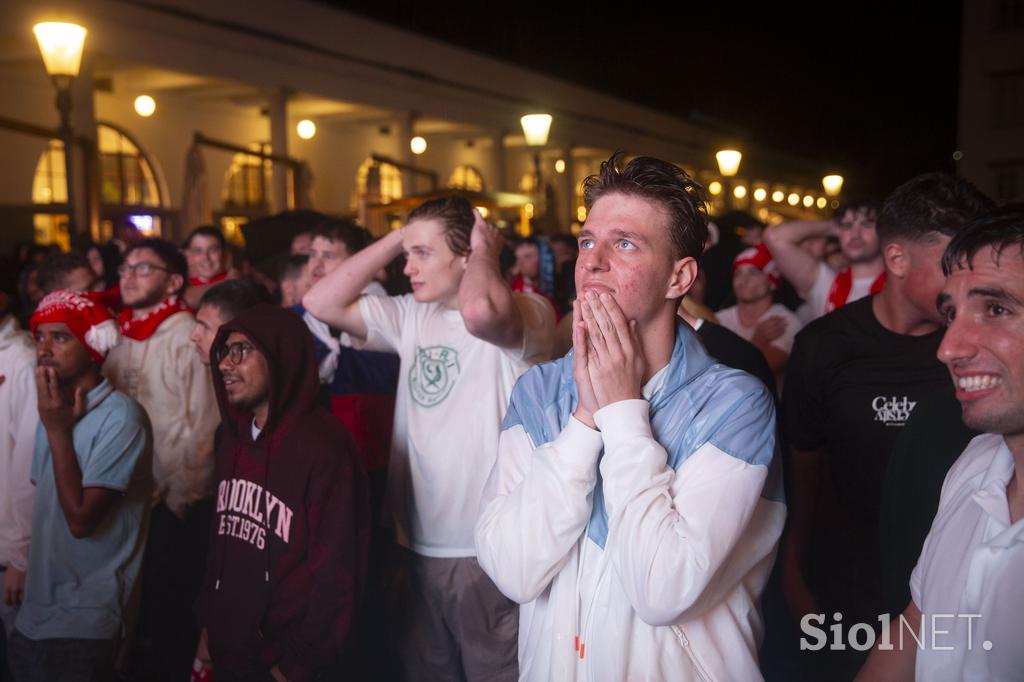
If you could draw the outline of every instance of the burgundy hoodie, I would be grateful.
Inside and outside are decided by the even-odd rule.
[[[260,434],[252,440],[253,412],[229,406],[218,363],[212,363],[213,381],[223,421],[220,445],[216,457],[216,505],[207,570],[199,603],[200,623],[207,630],[209,649],[215,666],[241,675],[268,671],[276,664],[288,679],[301,682],[335,661],[349,641],[366,569],[369,534],[369,513],[366,478],[348,431],[329,413],[316,405],[319,382],[312,339],[305,324],[295,314],[275,306],[259,304],[220,327],[213,348],[220,348],[232,332],[242,332],[266,358],[270,372],[269,414]]]

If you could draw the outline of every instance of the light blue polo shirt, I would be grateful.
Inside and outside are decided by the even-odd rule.
[[[53,470],[52,454],[43,425],[38,426],[31,478],[36,488],[25,594],[15,627],[29,639],[73,638],[78,639],[110,639],[119,632],[122,613],[138,576],[143,553],[152,486],[151,463],[152,438],[148,417],[139,403],[118,391],[105,379],[87,395],[87,411],[73,427],[73,443],[81,471],[83,487],[101,487],[123,492],[123,498],[112,507],[91,536],[80,539],[73,538],[59,502]]]

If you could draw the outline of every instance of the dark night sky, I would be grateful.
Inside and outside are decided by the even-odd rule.
[[[727,121],[742,131],[738,140],[753,140],[841,170],[848,177],[847,194],[883,194],[907,178],[932,169],[953,170],[959,65],[960,2],[947,0],[876,3],[815,3],[768,3],[752,9],[745,3],[677,3],[666,9],[639,2],[620,3],[628,11],[604,9],[596,2],[557,6],[535,3],[526,11],[521,3],[434,3],[411,1],[324,0],[328,4],[681,116],[701,115]]]

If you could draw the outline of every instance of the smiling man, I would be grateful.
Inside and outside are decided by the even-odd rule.
[[[762,383],[752,376],[717,364],[675,310],[695,279],[707,234],[706,191],[675,165],[645,156],[625,163],[615,155],[584,183],[588,217],[579,236],[572,355],[531,369],[515,386],[476,532],[476,544],[481,565],[506,595],[520,603],[520,675],[523,680],[757,679],[757,650],[762,630],[758,599],[768,578],[785,515],[781,476],[775,456],[774,400]]]
[[[512,293],[499,270],[500,234],[474,211],[468,200],[453,197],[428,201],[412,211],[404,229],[394,231],[349,259],[312,288],[303,300],[309,312],[362,342],[364,348],[399,354],[401,364],[387,487],[397,541],[414,553],[410,560],[413,576],[410,632],[401,637],[401,648],[410,679],[516,679],[516,609],[483,574],[475,558],[473,532],[485,480],[496,456],[501,422],[514,382],[533,362],[548,357],[555,319],[551,307],[537,295]],[[373,275],[404,251],[413,294],[399,297],[359,296]]]
[[[914,643],[888,651],[875,651],[859,679],[948,681],[970,679],[1003,680],[1018,679],[1024,667],[1024,650],[1020,648],[1019,615],[1024,606],[1024,584],[1020,579],[1024,556],[1024,363],[1024,207],[1020,205],[996,210],[966,227],[950,243],[941,261],[946,278],[938,309],[948,325],[937,353],[952,377],[966,426],[984,433],[972,440],[946,476],[936,516],[910,581],[912,600],[903,615],[915,628],[923,624],[939,638],[921,649]]]
[[[227,243],[220,230],[212,226],[201,226],[194,229],[184,243],[183,249],[188,265],[188,285],[183,294],[184,300],[191,306],[195,307],[202,296],[209,288],[229,278],[230,274],[227,267]]]

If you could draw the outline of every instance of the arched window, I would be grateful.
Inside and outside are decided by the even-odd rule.
[[[161,231],[161,218],[158,212],[164,203],[154,166],[149,158],[126,132],[108,123],[99,123],[97,127],[100,176],[101,227],[94,238],[105,240],[111,238],[113,219],[127,216],[146,236],[159,236]],[[36,242],[44,244],[57,244],[64,248],[68,248],[69,238],[67,231],[67,181],[65,174],[63,143],[59,140],[51,140],[38,161],[33,181],[33,201],[40,209],[34,216]]]
[[[365,160],[358,169],[356,180],[357,199],[365,198],[372,203],[389,203],[403,197],[402,178],[400,169],[393,165],[385,162],[379,162],[371,157]]]
[[[472,166],[468,165],[460,165],[455,168],[450,177],[448,183],[448,188],[457,189],[481,193],[485,191],[485,185],[483,177],[479,170]]]
[[[235,154],[226,176],[223,193],[224,208],[228,210],[268,210],[270,202],[268,189],[271,185],[272,162],[260,156],[239,153]],[[270,144],[253,143],[247,146],[253,151],[269,155]]]

